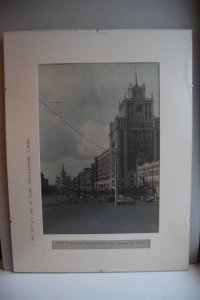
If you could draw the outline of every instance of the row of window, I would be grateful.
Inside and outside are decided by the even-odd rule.
[[[138,130],[140,131],[130,130],[129,129],[128,134],[129,138],[133,138],[135,134],[136,135],[139,137],[142,136],[143,137],[146,133],[147,136],[151,136],[152,138],[152,131],[148,130],[146,131]]]
[[[143,178],[143,176],[147,177],[150,176],[154,176],[159,175],[159,169],[155,169],[157,170],[153,170],[145,171],[145,173],[142,172],[137,175],[141,178]]]
[[[143,116],[137,115],[133,115],[129,114],[128,117],[128,119],[143,120],[151,120],[153,118],[153,114],[152,116],[150,112],[149,115],[141,115]],[[149,124],[151,123],[146,123]]]
[[[143,127],[144,128],[152,128],[153,126],[153,122],[128,122],[127,125],[128,123],[128,127],[139,128]],[[140,117],[143,118],[144,120],[144,117]]]
[[[153,126],[153,122],[128,122],[127,125],[128,127],[139,128],[152,128]],[[148,116],[132,116],[131,119],[143,119],[141,120],[148,119],[152,119]],[[118,121],[118,126],[121,127],[126,127],[126,122],[124,121]],[[159,125],[155,126],[158,127],[158,126]]]
[[[146,182],[149,187],[154,188],[158,188],[159,186],[159,181],[150,181],[152,180]]]

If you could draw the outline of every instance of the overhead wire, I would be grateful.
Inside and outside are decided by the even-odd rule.
[[[63,122],[68,126],[74,131],[81,136],[86,140],[95,146],[104,151],[105,149],[95,143],[89,139],[76,129],[70,124],[66,121],[60,116],[49,107],[42,101],[39,99],[38,99],[40,103],[41,103],[47,108],[55,115]]]

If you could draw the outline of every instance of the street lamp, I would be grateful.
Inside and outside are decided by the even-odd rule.
[[[115,207],[119,206],[118,205],[118,201],[117,203],[118,197],[118,175],[117,177],[118,173],[118,166],[117,161],[118,155],[117,157],[118,152],[118,149],[114,149],[112,152],[112,153],[115,158]]]
[[[152,162],[152,187],[151,185],[152,191],[152,198],[154,198],[155,189],[154,186],[154,177],[153,179],[154,173],[153,169],[155,166],[155,162]]]

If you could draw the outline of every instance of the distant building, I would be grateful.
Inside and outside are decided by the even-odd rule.
[[[112,162],[113,162],[112,153],[110,152],[110,148],[109,148],[99,155],[100,156],[95,157],[95,161],[94,165],[95,169],[94,180],[94,187],[96,191],[102,191],[109,190],[113,188],[114,190],[114,182],[112,182],[112,173],[113,169]]]
[[[94,191],[94,164],[92,164],[90,168],[84,168],[84,170],[77,175],[73,180],[73,187],[75,191],[85,191],[90,192]]]
[[[55,183],[56,188],[60,191],[70,190],[68,189],[70,189],[72,184],[71,177],[67,175],[66,174],[65,170],[64,169],[64,163],[62,166],[62,169],[60,173],[56,176]]]
[[[48,179],[45,178],[43,173],[41,173],[41,189],[42,195],[50,193],[49,192],[49,183]]]
[[[80,191],[80,176],[79,175],[73,178],[73,187],[74,191]]]
[[[160,184],[159,167],[159,161],[155,161],[157,162],[151,162],[143,164],[145,165],[139,166],[138,165],[137,172],[137,183],[138,187],[141,186],[143,186],[145,190],[147,196],[153,197],[153,198],[156,202],[159,198],[159,188]]]

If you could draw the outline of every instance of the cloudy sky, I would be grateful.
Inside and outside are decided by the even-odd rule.
[[[119,101],[123,100],[124,94],[127,90],[129,83],[135,84],[135,67],[137,67],[137,81],[139,86],[145,83],[146,89],[146,97],[150,97],[153,92],[154,100],[154,114],[159,117],[159,67],[157,63],[135,63],[97,64],[71,64],[49,65],[38,65],[38,86],[40,137],[40,148],[41,170],[49,180],[50,184],[54,184],[56,175],[60,172],[63,162],[67,173],[72,179],[84,168],[89,166],[93,161],[95,156],[100,154],[103,150],[108,148],[109,144],[109,122],[113,121],[118,112]]]

